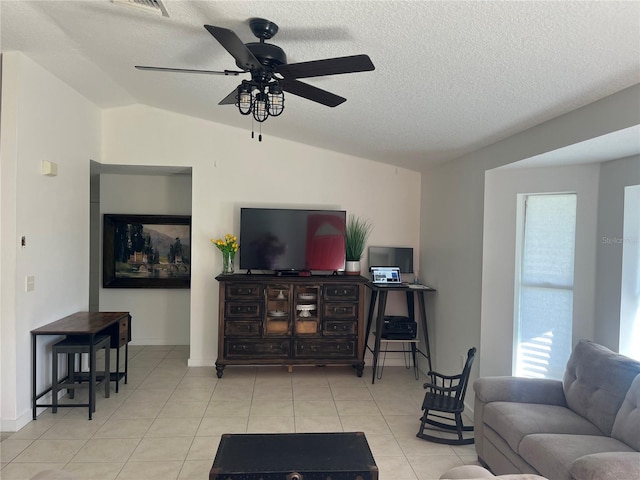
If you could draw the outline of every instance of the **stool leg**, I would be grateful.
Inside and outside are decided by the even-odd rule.
[[[57,360],[58,355],[54,348],[52,358],[52,413],[57,413],[58,397],[58,392],[59,388],[58,383],[58,358]]]
[[[105,377],[104,381],[105,383],[105,398],[110,398],[110,345],[108,344],[104,347],[105,353],[105,369],[104,373]]]
[[[68,383],[72,385],[75,383],[75,362],[76,354],[72,353],[67,353],[67,365]],[[70,399],[73,399],[75,395],[75,388],[68,388],[67,391]]]

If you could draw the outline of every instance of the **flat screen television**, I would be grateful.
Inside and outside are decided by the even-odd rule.
[[[370,246],[368,252],[370,267],[399,267],[401,273],[413,273],[413,248],[409,247],[386,247]]]
[[[241,208],[240,223],[240,268],[248,270],[267,270],[279,272],[292,271],[334,271],[343,270],[345,265],[345,236],[346,212],[339,210],[321,210],[258,208]]]

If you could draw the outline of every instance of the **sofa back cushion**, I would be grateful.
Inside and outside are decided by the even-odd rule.
[[[612,431],[612,437],[623,442],[638,451],[640,451],[640,375],[638,375],[633,382],[616,416],[615,422]],[[638,467],[640,470],[640,463]]]
[[[619,409],[635,377],[640,374],[640,363],[629,358],[611,351],[605,347],[586,340],[581,340],[574,349],[568,361],[563,381],[563,387],[568,407],[576,413],[586,418],[594,424],[606,435],[611,435],[614,422]]]

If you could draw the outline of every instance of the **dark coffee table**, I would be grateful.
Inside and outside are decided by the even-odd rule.
[[[363,431],[344,433],[257,434],[223,434],[208,480],[325,480],[329,477],[333,480],[378,480],[378,470]]]

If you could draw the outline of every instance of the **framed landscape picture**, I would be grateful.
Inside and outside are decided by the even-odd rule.
[[[191,272],[191,216],[157,215],[134,215],[104,214],[103,223],[103,288],[189,288]]]

